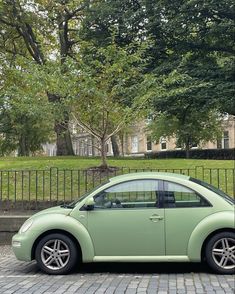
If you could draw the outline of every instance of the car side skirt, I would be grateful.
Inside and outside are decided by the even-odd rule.
[[[190,262],[190,259],[187,257],[189,256],[96,256],[93,258],[93,262]]]

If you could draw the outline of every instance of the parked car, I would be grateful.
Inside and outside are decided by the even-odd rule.
[[[13,251],[19,260],[28,261],[36,259],[38,266],[45,272],[51,274],[65,274],[69,272],[80,262],[197,262],[206,261],[213,271],[223,274],[233,274],[235,269],[235,255],[234,200],[218,189],[206,183],[188,176],[170,173],[135,173],[115,177],[106,182],[73,203],[47,209],[35,214],[26,221],[12,240]]]

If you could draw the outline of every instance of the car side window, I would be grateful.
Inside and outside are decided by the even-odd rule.
[[[151,180],[145,179],[143,180],[136,180],[124,182],[113,186],[108,188],[100,193],[94,197],[95,203],[94,209],[98,209],[130,209],[145,208],[158,207],[158,198],[159,180]]]
[[[184,186],[176,183],[165,181],[164,182],[164,188],[163,197],[164,207],[169,208],[173,208],[194,207],[201,207],[210,206],[210,204],[201,196],[196,192],[187,187]]]

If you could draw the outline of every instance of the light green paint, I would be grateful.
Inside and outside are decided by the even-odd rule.
[[[166,255],[187,255],[188,243],[192,232],[195,228],[207,215],[211,213],[211,207],[198,207],[194,208],[173,208],[165,209],[166,243]]]
[[[160,220],[156,221],[150,220],[150,216],[157,215],[164,217],[164,210],[160,209],[153,209],[136,209],[128,210],[130,209],[112,210],[96,210],[88,212],[88,230],[93,241],[95,253],[96,256],[141,256],[146,255],[146,251],[150,256],[159,255],[165,255],[164,221]]]
[[[31,253],[34,242],[44,233],[51,230],[63,230],[68,232],[74,236],[81,246],[83,262],[102,261],[200,261],[201,257],[201,250],[203,243],[209,234],[218,229],[229,228],[234,228],[234,207],[223,199],[207,189],[189,181],[187,176],[164,173],[137,173],[133,174],[129,174],[111,179],[108,183],[93,192],[80,202],[72,209],[57,207],[45,210],[30,217],[35,221],[29,230],[24,233],[15,235],[12,240],[21,242],[21,248],[13,247],[15,254],[18,259],[27,261],[31,260]],[[211,203],[212,207],[186,208],[171,208],[161,209],[157,208],[135,209],[112,209],[88,211],[80,210],[86,202],[92,201],[93,196],[105,189],[115,184],[125,181],[133,180],[135,179],[157,179],[171,181],[189,187],[205,197]],[[161,218],[155,222],[150,219],[152,215],[158,216]]]

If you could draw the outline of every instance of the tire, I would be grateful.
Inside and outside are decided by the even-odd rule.
[[[57,233],[53,233],[55,234],[50,234],[42,238],[37,245],[35,253],[35,258],[40,269],[48,274],[52,274],[56,275],[61,274],[66,274],[70,272],[75,266],[78,261],[78,252],[75,244],[70,238],[63,234]]]
[[[231,232],[223,232],[215,235],[210,239],[206,245],[205,252],[207,265],[208,264],[212,270],[220,274],[234,274],[235,272],[235,233]]]

